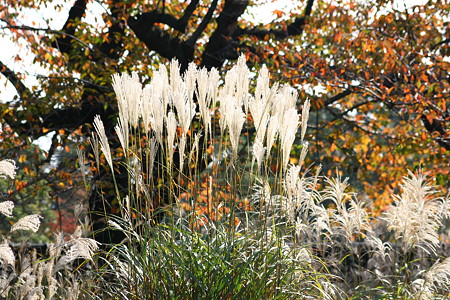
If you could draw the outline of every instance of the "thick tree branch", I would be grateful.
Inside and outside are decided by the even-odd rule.
[[[216,8],[218,3],[218,0],[213,0],[204,18],[190,38],[186,41],[186,43],[189,47],[193,47],[203,31],[204,31],[211,20],[211,19]]]
[[[327,106],[328,106],[353,93],[353,91],[349,89],[347,89],[342,92],[332,97],[331,97],[325,101],[324,100],[324,105]]]
[[[27,88],[15,73],[0,61],[0,71],[8,80],[14,87],[19,95],[20,98],[27,98],[31,96],[32,95],[31,91]]]
[[[184,34],[187,27],[188,21],[195,9],[198,4],[199,0],[193,0],[188,6],[186,10],[184,15],[179,19],[178,19],[173,16],[169,14],[159,12],[155,10],[136,15],[134,17],[130,17],[129,21],[137,22],[146,28],[150,28],[154,26],[155,23],[161,23],[167,25],[176,30]]]
[[[189,4],[185,10],[184,15],[178,20],[179,26],[183,28],[182,32],[184,33],[187,26],[189,20],[198,5],[199,1],[200,0],[192,0]]]
[[[300,35],[303,33],[304,25],[306,24],[307,20],[310,16],[312,11],[312,7],[314,3],[314,0],[308,0],[305,8],[303,16],[296,18],[292,23],[287,26],[286,30],[275,30],[277,29],[266,30],[255,28],[248,29],[246,28],[241,28],[235,32],[237,36],[248,35],[254,36],[260,39],[264,39],[267,35],[275,37],[277,39],[284,39],[290,36]]]
[[[70,43],[72,39],[72,36],[74,36],[76,27],[75,26],[76,21],[80,19],[84,16],[86,10],[87,0],[76,0],[75,3],[70,10],[68,18],[63,27],[61,31],[66,34],[58,38],[57,39],[54,44],[54,47],[59,49],[61,53],[67,53],[70,51],[71,47]]]
[[[153,25],[152,20],[148,15],[142,15],[136,18],[131,17],[127,20],[129,25],[139,39],[151,50],[155,51],[163,57],[170,59],[176,57],[184,70],[187,66],[193,59],[194,49],[189,47],[179,39],[172,36],[158,27]]]
[[[217,20],[218,26],[210,38],[203,53],[201,65],[209,68],[214,67],[218,68],[221,67],[226,59],[232,59],[234,60],[238,58],[238,54],[235,48],[235,43],[233,37],[237,27],[237,20],[244,12],[249,3],[249,0],[226,0],[222,11]]]

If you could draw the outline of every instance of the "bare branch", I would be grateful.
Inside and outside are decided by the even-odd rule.
[[[48,28],[42,28],[34,27],[26,25],[6,25],[8,26],[4,26],[0,27],[0,29],[13,29],[29,31],[42,31],[48,33],[66,36],[74,40],[75,40],[81,44],[86,47],[90,46],[75,36],[62,31],[50,29]],[[0,19],[1,21],[5,21],[2,19]]]
[[[189,4],[185,10],[184,15],[178,20],[179,26],[183,28],[182,32],[184,33],[187,26],[189,20],[196,8],[199,2],[199,0],[192,0]]]
[[[333,103],[338,101],[343,98],[344,98],[349,95],[353,93],[353,91],[349,89],[347,89],[342,92],[334,96],[329,98],[329,99],[324,102],[324,105],[327,106],[333,104]]]
[[[450,43],[450,38],[446,39],[445,39],[438,43],[432,45],[431,48],[432,51],[436,49],[442,45],[447,44],[445,43]]]
[[[54,47],[59,49],[61,53],[68,53],[71,48],[70,42],[73,37],[75,33],[75,29],[76,29],[74,24],[77,19],[81,19],[84,15],[86,10],[87,0],[76,0],[74,4],[69,11],[68,18],[64,25],[62,29],[63,35],[56,40],[54,44]]]
[[[27,98],[31,96],[32,94],[30,90],[26,87],[17,75],[16,73],[15,73],[0,61],[0,71],[8,80],[14,87],[21,98]]]
[[[194,47],[195,43],[196,42],[211,20],[213,14],[215,9],[216,9],[218,2],[218,0],[214,0],[211,4],[208,10],[208,11],[200,24],[192,35],[186,42],[187,46]]]

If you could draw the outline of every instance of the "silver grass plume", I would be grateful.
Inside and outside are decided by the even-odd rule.
[[[180,72],[180,65],[178,61],[174,59],[172,59],[172,60],[169,67],[170,73],[168,90],[170,94],[168,105],[173,106],[175,101],[177,101],[184,100],[185,92],[185,88],[186,88],[181,75]]]
[[[348,209],[344,206],[333,218],[336,223],[334,233],[344,237],[347,243],[351,243],[354,235],[359,235],[371,230],[369,222],[369,217],[367,212],[363,206],[361,202],[358,202],[351,198],[350,203],[350,208]]]
[[[301,141],[303,141],[307,128],[307,123],[309,118],[310,104],[310,100],[308,99],[307,98],[303,106],[302,111],[301,130]]]
[[[307,142],[303,142],[298,164],[301,166],[304,164],[304,161],[306,157],[308,151],[309,145],[309,143]]]
[[[112,170],[113,170],[113,166],[111,153],[110,148],[104,127],[103,123],[99,115],[94,116],[94,127],[99,137],[100,146],[111,169]]]
[[[208,97],[211,98],[210,102],[214,105],[216,104],[218,95],[219,87],[219,82],[220,78],[221,78],[218,70],[214,68],[213,68],[209,71],[208,78],[208,83],[209,81],[208,90]]]
[[[278,131],[279,121],[278,123],[278,118],[275,114],[274,116],[271,116],[268,124],[266,142],[266,159],[268,159],[270,155],[271,150],[275,141]]]
[[[16,170],[17,168],[14,161],[9,159],[5,159],[0,161],[0,178],[4,178],[9,177],[12,179],[14,179],[16,174]]]
[[[245,55],[241,54],[235,67],[237,72],[236,90],[236,94],[235,96],[237,100],[239,106],[244,106],[244,111],[246,115],[248,112],[248,101],[249,79],[249,72],[248,68],[246,64]]]
[[[208,99],[208,72],[206,68],[202,68],[197,75],[197,84],[195,92],[199,106],[200,116],[204,123],[205,131],[207,136],[209,128],[208,120],[207,119],[207,115],[209,115],[209,107],[210,103],[208,103],[210,99]]]
[[[189,102],[193,102],[193,98],[196,87],[196,81],[198,74],[197,66],[194,62],[190,62],[192,63],[189,63],[188,68],[184,74],[183,79],[185,83],[186,87],[187,99],[188,97]]]
[[[449,257],[440,262],[437,262],[426,272],[424,277],[425,281],[425,285],[431,290],[435,290],[440,287],[443,288],[450,287],[450,257]]]
[[[430,251],[434,253],[439,242],[439,238],[437,230],[442,224],[443,219],[449,218],[447,201],[440,197],[435,196],[437,190],[430,184],[426,181],[425,177],[421,171],[416,175],[409,171],[409,176],[404,178],[401,188],[401,195],[394,195],[394,202],[395,206],[391,206],[386,215],[386,219],[388,223],[388,228],[394,232],[396,238],[402,240],[403,248],[405,252],[415,247],[419,247],[428,252]]]
[[[339,175],[335,178],[325,178],[327,185],[323,192],[324,200],[330,200],[336,204],[337,210],[341,210],[345,208],[345,203],[352,198],[354,194],[346,191],[349,186],[348,182],[348,178],[343,179]]]
[[[152,175],[155,159],[157,152],[158,148],[157,139],[154,137],[150,139],[148,150],[146,148],[148,167],[148,173]]]
[[[225,113],[225,119],[229,132],[230,140],[233,152],[235,156],[237,156],[238,150],[239,139],[242,129],[244,123],[246,119],[246,115],[236,101],[236,98],[232,97],[226,98],[227,104],[227,108],[224,113]]]
[[[129,129],[128,124],[124,123],[124,121],[120,116],[118,119],[118,123],[115,127],[115,130],[118,137],[124,153],[125,157],[129,158],[128,157],[128,153],[129,137]]]
[[[119,117],[134,127],[137,127],[139,119],[140,114],[142,90],[142,86],[139,80],[137,73],[133,72],[131,76],[128,74],[114,74],[112,80],[112,84],[118,99]]]
[[[99,142],[98,135],[92,133],[92,136],[88,138],[91,145],[94,155],[96,162],[97,169],[101,168],[100,167],[99,148]]]
[[[284,114],[280,126],[279,130],[279,134],[281,142],[282,158],[282,166],[285,171],[289,162],[291,148],[294,142],[299,123],[299,116],[295,108],[289,108]]]
[[[41,216],[37,214],[33,214],[20,218],[11,228],[11,232],[19,230],[25,230],[25,231],[29,230],[35,232],[37,232],[40,226],[40,222]]]
[[[155,136],[161,146],[163,146],[163,140],[164,116],[166,115],[167,105],[164,99],[163,95],[163,91],[159,85],[162,85],[164,81],[161,75],[153,79],[150,86],[145,88],[143,94],[143,117],[144,125],[146,126],[150,125]],[[156,73],[157,76],[160,73]]]
[[[254,125],[256,129],[256,137],[262,142],[264,141],[266,130],[270,115],[269,114],[269,107],[268,103],[261,99],[257,97],[251,97],[249,104],[249,109],[252,115],[254,121]]]
[[[173,159],[174,150],[175,144],[175,138],[177,126],[177,123],[175,115],[172,111],[169,111],[169,112],[165,119],[166,119],[167,133],[167,147],[169,156],[168,157],[169,167],[171,167],[173,163],[172,159]]]
[[[0,203],[0,213],[6,216],[7,217],[12,217],[12,212],[14,207],[14,203],[11,201],[5,201]]]
[[[255,161],[256,159],[258,169],[258,173],[261,169],[262,161],[263,160],[266,148],[264,147],[262,141],[257,138],[255,138],[252,149],[254,157]]]
[[[15,256],[13,251],[6,241],[4,241],[3,244],[0,244],[0,260],[8,265],[13,266],[14,268],[15,262]]]

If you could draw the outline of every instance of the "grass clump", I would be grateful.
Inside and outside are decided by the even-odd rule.
[[[300,115],[297,110],[297,93],[288,86],[269,85],[269,75],[265,66],[259,71],[253,94],[249,93],[249,71],[242,56],[237,65],[227,72],[221,85],[217,70],[199,70],[192,63],[184,74],[180,74],[178,64],[173,60],[169,71],[163,66],[155,72],[149,86],[143,88],[135,75],[114,76],[114,86],[119,100],[119,117],[116,129],[123,155],[121,163],[129,173],[128,189],[117,189],[117,200],[121,213],[119,217],[105,216],[111,227],[125,234],[123,242],[113,246],[104,256],[104,265],[97,280],[99,286],[110,298],[143,299],[360,299],[431,299],[447,295],[449,282],[448,259],[439,252],[438,230],[449,217],[449,199],[440,197],[421,172],[405,177],[401,194],[394,197],[393,205],[381,216],[370,215],[364,202],[349,190],[347,178],[321,178],[319,168],[313,176],[304,166],[309,144],[304,140],[310,104],[306,99]],[[109,167],[114,171],[114,164],[101,120],[97,118],[94,149],[101,148]],[[301,145],[296,164],[290,164],[290,150],[295,141]],[[97,162],[102,158],[97,149]]]

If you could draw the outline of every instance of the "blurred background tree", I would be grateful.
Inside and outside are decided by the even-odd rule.
[[[60,228],[66,214],[72,213],[58,206],[70,200],[88,200],[91,209],[99,209],[99,190],[107,191],[102,175],[90,176],[86,186],[78,167],[76,149],[87,147],[94,115],[99,114],[105,123],[108,133],[112,135],[117,110],[115,97],[111,84],[111,74],[136,71],[144,84],[150,80],[152,72],[158,64],[176,58],[184,70],[191,61],[200,66],[224,70],[244,52],[249,66],[257,72],[264,63],[268,66],[273,80],[292,84],[299,92],[299,107],[306,98],[311,99],[312,107],[310,122],[310,163],[323,164],[323,175],[334,175],[337,169],[350,179],[351,186],[372,202],[376,211],[386,207],[406,170],[422,167],[445,189],[449,187],[450,121],[449,94],[450,28],[449,23],[450,5],[445,1],[424,1],[418,5],[396,1],[297,1],[288,9],[273,9],[270,21],[263,25],[251,20],[252,9],[269,1],[228,0],[188,1],[157,0],[153,1],[79,0],[74,1],[38,0],[32,1],[0,0],[0,33],[2,40],[19,49],[11,61],[0,61],[0,71],[6,86],[14,87],[15,95],[12,99],[1,98],[0,114],[2,124],[0,157],[14,159],[23,173],[3,196],[21,204],[25,185],[27,198],[37,202],[41,211],[57,209]],[[49,141],[46,147],[36,147],[45,138]],[[55,20],[62,19],[65,24],[54,28]],[[91,155],[89,169],[96,171]]]

